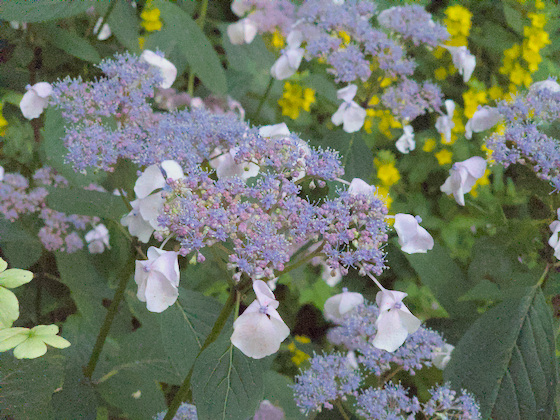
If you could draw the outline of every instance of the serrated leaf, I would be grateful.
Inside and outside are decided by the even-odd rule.
[[[80,37],[76,34],[73,34],[66,30],[59,27],[54,24],[47,24],[43,27],[46,37],[52,45],[75,57],[88,62],[97,63],[101,61],[101,57],[95,48],[85,39]]]
[[[463,388],[473,393],[480,403],[482,418],[491,418],[495,420],[551,419],[557,384],[557,365],[551,316],[545,300],[540,288],[530,288],[524,296],[507,300],[487,312],[478,319],[464,335],[453,352],[452,358],[444,373],[444,378],[452,383],[455,389]]]
[[[50,352],[46,356],[34,359],[24,359],[18,360],[13,357],[11,353],[0,353],[0,382],[2,391],[0,395],[0,399],[3,416],[12,417],[16,419],[36,419],[49,420],[55,418],[51,405],[51,400],[53,392],[62,386],[62,380],[64,361],[64,357]]]
[[[191,383],[194,402],[196,406],[199,420],[211,420],[228,419],[235,420],[247,418],[254,414],[263,397],[263,373],[269,362],[267,359],[256,360],[247,357],[230,343],[231,329],[226,329],[219,338],[202,353],[195,363]]]
[[[405,256],[417,273],[422,283],[427,286],[444,309],[453,317],[457,318],[467,316],[475,311],[475,305],[470,302],[458,302],[458,299],[466,293],[473,285],[469,283],[465,275],[458,265],[454,262],[443,247],[436,243],[433,249],[424,254],[405,254]]]
[[[187,375],[206,337],[212,328],[222,307],[218,301],[193,291],[181,289],[177,303],[170,307],[159,316],[161,328],[161,336],[165,351],[170,358],[176,369],[183,377]]]
[[[90,2],[85,2],[81,0],[69,0],[62,2],[47,0],[36,0],[32,1],[8,1],[0,3],[0,19],[8,21],[31,22],[41,22],[70,17],[86,12],[91,6]]]
[[[88,216],[96,216],[102,218],[108,218],[118,220],[128,212],[127,208],[120,196],[116,196],[107,192],[94,191],[77,188],[65,188],[47,187],[49,194],[46,199],[48,205],[51,209],[69,214],[76,214]]]
[[[217,94],[226,94],[227,88],[225,73],[219,58],[210,41],[193,19],[178,6],[170,2],[159,0],[153,2],[154,7],[159,8],[164,24],[162,30],[152,34],[147,39],[145,48],[153,50],[158,49],[166,53],[167,57],[177,66],[180,74],[185,66],[185,62],[189,64],[191,69],[208,89]]]

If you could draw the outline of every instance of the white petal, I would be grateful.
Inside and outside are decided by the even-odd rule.
[[[160,313],[176,302],[178,295],[178,291],[177,287],[170,283],[167,278],[157,271],[151,271],[146,283],[145,296],[148,310],[152,312]]]
[[[257,27],[251,19],[248,17],[231,24],[227,28],[227,33],[231,43],[235,45],[248,44],[252,42],[255,37],[257,33]]]
[[[406,154],[415,149],[415,142],[414,138],[413,127],[409,125],[403,127],[404,134],[397,140],[396,145],[397,149],[402,153]]]
[[[351,84],[350,84],[344,88],[338,90],[337,93],[337,99],[341,99],[345,102],[351,102],[355,96],[358,88],[357,85]]]
[[[484,174],[486,170],[487,164],[486,160],[483,158],[478,156],[474,156],[462,162],[463,165],[471,176],[477,179],[481,178]]]
[[[377,293],[376,298],[376,302],[381,312],[390,310],[397,304],[399,304],[407,295],[406,293],[394,290],[383,289]]]
[[[472,119],[469,119],[465,126],[465,138],[466,138],[470,140],[472,137],[472,132],[473,134],[472,127]]]
[[[4,179],[5,170],[4,169],[1,165],[0,168],[0,181],[1,183]]]
[[[111,31],[109,26],[106,22],[101,29],[102,30],[99,30],[103,19],[101,16],[97,21],[94,27],[93,32],[95,34],[97,34],[97,39],[101,41],[103,41],[107,39],[111,36]]]
[[[248,314],[244,313],[233,323],[234,331],[231,337],[232,344],[242,351],[246,356],[258,359],[268,356],[277,352],[280,347],[281,342],[289,335],[289,329],[284,322],[274,318],[269,318],[266,314],[252,312]]]
[[[271,76],[278,80],[283,80],[290,77],[294,74],[296,70],[291,67],[289,63],[288,58],[283,53],[277,60],[273,65],[271,69]]]
[[[170,88],[175,80],[177,75],[177,70],[175,66],[168,60],[158,55],[152,51],[148,50],[144,50],[141,55],[140,59],[157,68],[160,70],[163,80],[160,87],[166,89]]]
[[[349,104],[345,103],[342,103],[337,110],[332,116],[331,119],[332,123],[336,126],[338,126],[342,124],[344,119],[344,113]]]
[[[121,225],[128,227],[130,234],[137,237],[141,242],[146,243],[148,242],[154,230],[150,223],[144,220],[140,214],[138,207],[139,203],[137,199],[130,203],[133,206],[133,210],[127,215],[121,218]]]
[[[286,56],[290,67],[292,68],[294,73],[297,71],[301,63],[302,59],[304,55],[304,51],[303,48],[298,48],[294,49],[289,49],[285,52],[285,56]]]
[[[334,321],[341,319],[344,315],[363,303],[364,299],[360,293],[350,292],[345,292],[333,296],[326,301],[324,307],[324,314],[327,319]]]
[[[476,60],[475,56],[469,53],[465,57],[463,61],[463,77],[464,83],[467,83],[471,77],[472,74],[476,66]]]
[[[135,184],[134,191],[138,199],[142,199],[146,197],[150,194],[157,189],[163,188],[166,184],[165,179],[158,165],[154,164],[147,167],[137,180]]]
[[[531,93],[532,92],[537,92],[541,90],[548,90],[554,93],[560,92],[560,84],[553,80],[548,79],[543,81],[533,83],[530,88]]]
[[[260,127],[259,131],[259,135],[263,137],[270,138],[279,138],[286,137],[290,135],[290,131],[285,123],[279,123],[281,124],[269,125]]]
[[[501,121],[502,117],[495,107],[484,106],[476,111],[473,116],[467,123],[466,130],[472,130],[472,132],[481,132],[491,128]],[[472,137],[466,137],[470,139]]]
[[[253,288],[256,295],[258,301],[261,306],[269,306],[275,309],[278,307],[278,303],[276,300],[274,295],[270,289],[264,281],[260,280],[253,281]]]
[[[178,287],[180,276],[178,261],[178,252],[170,251],[163,251],[161,255],[152,263],[150,270],[152,271],[156,271],[163,275],[171,285]]]
[[[157,220],[159,216],[163,211],[163,206],[165,202],[161,192],[160,192],[148,196],[148,197],[139,200],[139,213],[142,218],[146,221],[155,229],[159,229],[159,224]]]
[[[372,345],[377,348],[392,352],[398,349],[405,341],[408,335],[408,331],[402,324],[398,311],[394,310],[381,312],[376,322],[376,324],[378,331],[372,342]]]
[[[397,309],[402,326],[407,330],[408,334],[414,333],[420,326],[422,322],[418,318],[411,314],[409,310],[403,304],[401,309]]]
[[[177,180],[185,177],[182,169],[181,167],[176,161],[172,160],[166,160],[161,163],[162,168],[165,172],[165,177],[170,179]]]
[[[353,178],[349,186],[348,191],[351,195],[364,194],[369,195],[374,193],[374,187],[369,184],[361,179],[359,178]]]
[[[402,251],[410,254],[415,253],[424,253],[433,248],[434,242],[430,234],[423,228],[419,225],[417,220],[412,215],[399,213],[395,215],[395,222],[394,226],[399,238],[399,243],[402,247]]]
[[[360,130],[364,123],[366,116],[366,111],[355,102],[351,102],[344,112],[343,119],[343,130],[348,133],[352,133]]]
[[[300,46],[303,41],[303,35],[301,31],[297,30],[292,30],[288,35],[286,40],[288,45],[289,49],[296,49]]]
[[[47,105],[49,99],[40,97],[33,89],[29,89],[23,96],[20,104],[20,108],[22,113],[25,118],[31,120],[39,117]]]
[[[141,302],[145,302],[146,300],[145,294],[146,284],[148,277],[148,273],[147,269],[149,269],[150,263],[149,261],[136,261],[135,264],[135,278],[134,276],[135,281],[138,286],[137,297]]]
[[[47,98],[52,94],[53,90],[52,86],[49,83],[45,82],[39,82],[32,86],[31,89],[36,92],[39,97],[43,98]]]
[[[251,7],[248,3],[247,0],[233,0],[231,7],[232,12],[238,16],[241,17],[248,11],[252,8]]]

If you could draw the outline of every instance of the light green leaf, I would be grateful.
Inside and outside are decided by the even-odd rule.
[[[267,359],[256,360],[247,357],[230,343],[231,329],[226,329],[219,338],[202,353],[195,363],[191,383],[194,402],[196,406],[199,420],[238,419],[244,419],[254,414],[263,397],[263,374],[269,363]]]
[[[21,269],[9,269],[3,272],[0,272],[0,285],[10,289],[18,287],[29,282],[33,279],[33,273],[29,271]]]
[[[453,387],[457,389],[463,388],[473,393],[480,404],[482,417],[500,420],[551,419],[558,378],[553,329],[550,312],[540,288],[532,287],[523,296],[506,300],[481,316],[464,335],[454,350],[451,361],[444,372],[444,378],[452,383]]]
[[[46,37],[54,46],[79,59],[93,63],[97,63],[101,61],[101,57],[95,48],[85,39],[64,29],[61,28],[54,24],[45,24],[43,28]]]
[[[166,310],[159,316],[160,320],[162,340],[164,349],[178,372],[183,376],[187,375],[206,337],[210,331],[220,311],[222,306],[218,301],[193,291],[181,289],[177,303]]]
[[[19,303],[17,298],[14,293],[7,289],[0,287],[0,329],[5,328],[10,328],[13,322],[19,318]]]
[[[157,0],[152,4],[161,11],[161,18],[164,24],[162,30],[152,34],[147,39],[145,48],[153,50],[159,49],[165,53],[167,58],[175,64],[181,73],[187,63],[208,89],[217,94],[226,94],[227,88],[225,73],[218,56],[211,43],[193,19],[178,6],[170,2]]]
[[[83,13],[92,6],[90,3],[79,0],[67,0],[63,2],[48,0],[35,0],[33,1],[8,1],[0,3],[0,19],[8,21],[32,22],[42,22],[52,20],[65,18],[77,15]]]
[[[51,407],[51,400],[53,392],[62,386],[65,357],[54,354],[48,354],[41,358],[29,360],[15,360],[11,354],[3,353],[0,357],[0,382],[2,386],[2,415],[12,417],[16,419],[34,419],[49,420],[60,417],[56,416]]]

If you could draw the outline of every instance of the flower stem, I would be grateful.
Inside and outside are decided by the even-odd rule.
[[[130,260],[121,272],[121,278],[113,299],[100,330],[89,361],[87,366],[84,370],[84,376],[89,379],[91,379],[105,342],[111,327],[113,321],[118,311],[119,305],[123,299],[125,290],[131,274],[131,268],[133,267],[132,260]]]
[[[335,403],[336,406],[342,416],[343,419],[346,420],[350,420],[350,418],[347,414],[340,400],[337,400]]]
[[[255,119],[258,119],[260,115],[263,106],[270,92],[275,79],[272,77],[270,77],[266,90],[259,103],[258,106],[256,113]]]
[[[209,334],[206,338],[189,371],[179,390],[177,392],[163,420],[172,420],[181,404],[184,401],[188,398],[191,386],[190,382],[196,361],[205,349],[217,339],[223,329],[230,314],[236,305],[238,291],[234,288],[232,288],[225,304]]]

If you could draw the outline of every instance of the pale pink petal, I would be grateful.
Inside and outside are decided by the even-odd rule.
[[[163,188],[166,184],[165,179],[158,165],[153,164],[147,167],[137,180],[135,184],[134,191],[137,197],[138,198],[142,199],[146,197],[150,194],[157,189]]]
[[[399,348],[404,342],[408,336],[408,332],[401,322],[398,311],[394,310],[381,312],[376,322],[376,324],[378,331],[371,344],[376,348],[392,352]]]

